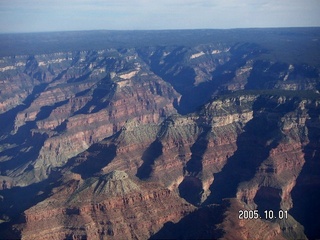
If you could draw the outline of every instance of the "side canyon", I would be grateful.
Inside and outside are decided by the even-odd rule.
[[[259,39],[249,40],[238,32],[228,31],[226,35],[208,30],[206,34],[211,40],[180,44],[178,39],[166,44],[128,44],[123,37],[123,47],[113,46],[88,50],[88,44],[82,49],[63,49],[15,54],[3,53],[0,62],[0,236],[7,238],[38,239],[180,239],[208,238],[237,239],[303,239],[320,237],[318,231],[320,209],[317,202],[320,196],[320,154],[320,67],[319,62],[320,44],[313,40],[320,37],[319,29],[307,29],[301,34],[302,29],[287,29],[284,33],[268,30],[261,33],[269,36],[267,43]],[[261,217],[265,211],[287,211],[288,217],[280,219],[239,219],[239,210],[258,211]],[[180,33],[174,31],[157,34],[180,36],[192,34],[192,30]],[[314,55],[306,55],[310,43],[314,44]],[[152,33],[146,33],[145,39],[156,38]],[[259,30],[244,30],[253,35]],[[292,40],[285,48],[283,41]],[[285,50],[291,51],[289,56],[285,55]]]

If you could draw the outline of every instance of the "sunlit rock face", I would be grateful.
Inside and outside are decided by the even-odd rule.
[[[319,48],[310,58],[301,53],[302,62],[291,51],[296,43],[281,45],[271,30],[265,30],[272,38],[268,44],[261,40],[247,39],[251,32],[245,32],[236,42],[226,35],[216,35],[218,40],[197,40],[190,32],[189,37],[194,43],[183,44],[176,41],[189,32],[172,32],[163,39],[174,44],[147,44],[149,33],[139,42],[132,38],[136,45],[123,42],[123,47],[110,46],[94,50],[70,48],[62,51],[55,47],[33,54],[17,54],[0,57],[0,234],[9,238],[40,239],[89,238],[135,239],[160,238],[211,238],[264,239],[299,239],[320,237],[316,231],[317,219],[304,215],[304,210],[313,208],[315,212],[319,211],[316,201],[306,196],[312,192],[317,196],[319,187],[318,160],[319,156],[320,74],[319,66],[313,63]],[[239,210],[256,211],[263,217],[264,211],[287,211],[288,219],[239,219]],[[198,33],[204,39],[212,33]],[[302,45],[299,51],[308,48]],[[306,43],[310,36],[305,34]]]
[[[62,187],[54,190],[54,195],[25,212],[25,218],[26,226],[23,230],[22,235],[24,239],[45,238],[51,238],[55,239],[68,238],[89,238],[94,239],[102,236],[110,239],[129,238],[127,239],[147,238],[161,228],[165,222],[170,221],[176,222],[189,212],[193,211],[195,207],[181,199],[177,194],[156,184],[146,183],[130,177],[124,171],[113,171],[108,174],[84,180],[75,178],[66,180],[68,188]]]
[[[29,90],[29,96],[12,106],[7,105],[6,109],[11,113],[9,117],[11,121],[3,133],[3,143],[10,142],[10,138],[19,138],[20,146],[8,145],[3,148],[8,149],[10,154],[3,154],[2,158],[9,162],[17,161],[16,165],[8,167],[2,171],[7,171],[6,175],[16,178],[16,185],[27,185],[33,182],[37,182],[47,178],[51,168],[61,166],[66,163],[68,158],[72,157],[85,150],[92,144],[112,135],[121,129],[126,121],[135,119],[144,123],[157,124],[167,116],[176,112],[173,103],[178,100],[179,94],[167,83],[150,71],[146,65],[137,56],[135,52],[129,51],[124,55],[113,49],[96,52],[64,53],[41,55],[27,58],[25,65],[15,63],[16,69],[7,68],[3,70],[11,85],[17,84],[17,92],[13,96],[25,93],[26,88],[13,79],[19,74],[26,78],[32,78],[34,82],[33,89]],[[18,152],[20,156],[14,156],[10,151]],[[29,158],[24,161],[16,159]],[[6,112],[2,120],[6,120]]]

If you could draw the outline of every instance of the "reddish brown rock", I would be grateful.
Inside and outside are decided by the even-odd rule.
[[[175,193],[156,184],[146,183],[136,180],[130,179],[126,173],[121,171],[115,171],[99,177],[82,180],[68,180],[65,185],[54,190],[55,193],[48,199],[31,208],[25,212],[25,225],[22,231],[22,239],[38,239],[85,238],[95,239],[98,238],[125,239],[147,238],[159,230],[167,221],[177,222],[188,213],[194,210],[192,206],[180,198]]]
[[[273,223],[272,222],[259,219],[239,219],[239,211],[241,210],[243,211],[248,210],[241,202],[235,199],[229,200],[230,205],[225,213],[225,217],[223,222],[218,226],[226,232],[223,236],[224,239],[266,239],[264,240],[271,239],[269,240],[278,239],[286,239],[282,234],[281,228],[279,224]]]

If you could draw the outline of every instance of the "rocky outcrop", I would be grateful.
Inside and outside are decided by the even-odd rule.
[[[126,123],[121,131],[113,137],[105,140],[96,145],[73,160],[77,164],[77,169],[81,169],[81,164],[91,160],[91,158],[96,158],[96,151],[105,151],[115,145],[115,149],[110,160],[101,164],[100,168],[95,170],[97,172],[101,171],[108,172],[115,170],[125,170],[133,176],[135,175],[141,179],[148,179],[162,183],[170,189],[178,190],[178,187],[185,177],[194,177],[203,184],[204,193],[201,201],[204,201],[209,192],[209,187],[213,180],[213,173],[221,171],[228,157],[232,156],[236,148],[237,135],[241,133],[243,127],[252,117],[252,106],[256,98],[249,96],[222,100],[216,100],[205,106],[199,115],[194,114],[188,116],[172,115],[159,125],[153,124],[147,124],[141,121],[132,120]],[[236,110],[232,107],[238,101],[243,101]]]
[[[62,166],[70,158],[85,150],[95,143],[117,132],[127,120],[135,119],[144,123],[156,124],[169,115],[176,112],[172,103],[178,100],[179,96],[171,86],[148,70],[147,66],[138,58],[134,51],[130,51],[125,54],[121,54],[115,50],[110,50],[95,52],[65,53],[35,56],[27,60],[26,66],[20,66],[28,76],[34,77],[35,71],[41,71],[44,75],[38,80],[43,82],[40,89],[36,90],[24,106],[16,106],[16,113],[10,133],[8,128],[3,142],[9,141],[10,135],[21,138],[22,147],[16,149],[20,154],[20,159],[25,155],[22,149],[35,147],[23,143],[23,138],[29,137],[27,132],[36,132],[45,136],[42,146],[34,151],[31,171],[27,172],[19,166],[9,169],[8,175],[16,178],[17,185],[27,185],[31,183],[40,181],[48,176],[52,167]],[[15,155],[7,155],[8,161],[14,161]],[[128,73],[129,68],[136,69],[134,74]]]
[[[313,58],[304,56],[308,51],[301,50],[298,58],[286,50],[296,48],[296,32],[292,35],[282,32],[291,42],[251,40],[251,31],[245,31],[239,41],[233,40],[237,30],[232,32],[228,41],[219,40],[225,33],[220,33],[213,38],[210,31],[197,31],[202,38],[192,43],[187,31],[173,34],[170,38],[175,44],[144,45],[150,35],[144,32],[134,34],[143,36],[143,42],[114,48],[110,46],[101,50],[70,51],[78,46],[56,51],[54,46],[45,54],[38,49],[38,53],[5,57],[0,58],[0,122],[5,123],[0,130],[0,234],[5,233],[8,238],[124,238],[231,238],[237,233],[238,239],[261,237],[265,239],[305,238],[304,233],[313,238],[319,237],[315,230],[318,219],[306,217],[302,209],[318,209],[317,201],[300,196],[318,195],[319,183],[317,170],[319,153],[319,67],[314,62],[319,51],[315,50]],[[267,210],[288,211],[288,219],[270,221],[265,219],[247,220],[236,219],[240,210],[258,210],[260,214]],[[275,34],[276,30],[261,30],[266,38]],[[176,44],[178,36],[186,36],[183,44]],[[161,42],[163,31],[156,40]],[[304,37],[311,35],[301,30]]]
[[[267,210],[279,211],[279,209],[290,211],[293,206],[292,192],[296,185],[300,173],[306,161],[304,150],[310,141],[307,136],[307,128],[314,127],[314,113],[319,105],[317,100],[293,98],[289,96],[271,96],[264,93],[260,96],[249,93],[238,96],[233,94],[214,99],[203,107],[199,112],[183,116],[176,114],[169,117],[159,124],[137,119],[128,120],[116,134],[92,145],[88,150],[71,159],[66,166],[64,176],[71,176],[64,179],[52,196],[26,211],[26,225],[19,225],[23,236],[34,238],[32,231],[38,226],[46,230],[45,222],[55,222],[56,236],[101,236],[110,230],[110,234],[117,232],[118,236],[136,236],[149,237],[157,232],[162,233],[168,227],[164,224],[172,219],[180,226],[180,220],[192,218],[176,212],[163,220],[155,230],[148,225],[139,235],[134,225],[109,228],[111,223],[101,223],[101,229],[92,223],[104,214],[110,214],[107,206],[128,211],[120,202],[136,203],[136,197],[139,201],[151,201],[149,197],[141,197],[157,194],[154,190],[147,194],[144,189],[150,186],[159,190],[165,199],[175,196],[175,202],[187,201],[188,210],[182,212],[187,215],[194,208],[213,204],[223,204],[223,199],[228,198],[235,204],[221,222],[213,220],[213,228],[224,230],[227,239],[237,232],[245,239],[256,234],[279,239],[299,236],[304,238],[303,227],[288,213],[288,219],[279,222],[243,220],[232,223],[239,210],[258,210],[260,214]],[[36,209],[48,209],[52,200],[51,221],[49,216]],[[134,196],[123,200],[119,200],[119,196]],[[75,207],[90,202],[90,207]],[[160,209],[167,209],[166,205],[156,206]],[[44,230],[43,236],[47,237],[48,231]],[[65,201],[59,200],[60,192]],[[118,198],[114,203],[110,202],[112,198]],[[126,224],[132,220],[122,219]],[[239,226],[232,229],[231,224]],[[101,204],[96,207],[92,202]],[[62,213],[62,220],[57,220]],[[77,222],[84,222],[84,227]],[[233,178],[232,183],[227,179]],[[139,212],[145,212],[139,208]],[[66,221],[71,227],[67,227]]]
[[[118,145],[115,156],[108,164],[100,166],[99,171],[110,171],[114,169],[130,169],[129,173],[150,181],[161,182],[170,189],[179,193],[181,197],[194,204],[209,203],[215,203],[218,199],[213,197],[217,191],[221,193],[220,198],[232,197],[236,198],[248,209],[258,209],[262,213],[265,209],[277,211],[280,209],[289,210],[293,207],[291,194],[301,170],[305,162],[304,148],[309,142],[306,136],[306,119],[310,118],[307,110],[314,107],[315,102],[311,100],[299,100],[288,97],[277,97],[244,95],[239,97],[230,97],[215,100],[203,107],[198,115],[193,114],[185,117],[176,115],[165,120],[161,125],[147,126],[134,122],[128,123],[128,127],[121,131],[119,135],[104,142],[108,147],[112,144]],[[303,235],[301,226],[289,233],[283,232],[279,224],[275,234],[281,237]],[[234,176],[236,185],[227,187],[222,187],[230,176]],[[248,129],[263,123],[270,128],[250,130]],[[264,205],[261,199],[270,199],[269,205]],[[249,152],[251,156],[244,162],[244,158]],[[248,147],[248,142],[257,141],[253,145]],[[86,154],[86,159],[90,159],[91,152]],[[252,163],[256,161],[255,165],[246,164],[247,161]],[[224,191],[214,184],[220,184]],[[149,151],[153,152],[153,156],[148,155]],[[130,150],[130,158],[126,152]],[[293,218],[290,223],[295,224]],[[264,152],[265,148],[270,150]]]
[[[293,219],[291,217],[284,221],[267,221],[259,219],[249,220],[251,219],[239,219],[239,211],[247,211],[246,207],[241,201],[234,199],[224,201],[223,205],[227,204],[227,208],[225,212],[225,217],[222,222],[219,226],[225,232],[223,236],[224,239],[235,239],[235,235],[237,239],[290,239],[307,239],[303,233],[303,227]],[[289,225],[292,230],[285,231]]]
[[[124,238],[129,239],[136,239],[147,238],[161,228],[165,222],[171,221],[176,222],[188,213],[193,211],[194,207],[181,199],[175,193],[156,184],[146,183],[130,178],[125,172],[119,171],[114,171],[104,175],[84,180],[75,176],[67,181],[65,186],[54,189],[54,194],[47,201],[42,202],[25,212],[25,226],[22,232],[23,239],[35,239],[48,238],[52,239],[71,238],[88,238],[92,239],[101,238],[120,239]]]

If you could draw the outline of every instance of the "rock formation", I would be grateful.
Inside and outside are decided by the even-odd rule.
[[[141,239],[147,238],[159,230],[167,220],[176,222],[188,213],[192,211],[194,207],[186,202],[173,192],[154,183],[147,183],[132,179],[124,171],[113,171],[108,174],[83,180],[80,176],[75,175],[65,183],[68,187],[60,187],[54,190],[54,194],[44,201],[36,205],[25,212],[25,220],[26,224],[22,231],[22,235],[24,239],[47,238],[53,239],[70,238],[81,239],[86,238],[95,239],[99,238],[110,239],[120,239],[124,238],[133,239]]]
[[[319,162],[320,68],[310,60],[303,63],[292,57],[273,55],[280,50],[276,38],[268,44],[261,40],[235,41],[228,37],[228,41],[212,41],[195,44],[161,44],[114,47],[92,50],[41,52],[35,54],[3,56],[0,60],[0,175],[0,234],[6,238],[41,239],[85,239],[209,238],[242,239],[299,239],[320,237],[316,232],[317,218],[306,216],[304,210],[319,212],[317,201],[310,197],[311,192],[319,196]],[[257,210],[261,217],[256,219],[239,219],[239,210],[252,211]],[[265,210],[275,212],[286,211],[286,219],[264,219]],[[293,33],[287,38],[295,38],[298,30],[289,30]],[[287,49],[295,48],[294,41],[290,44]],[[186,34],[173,32],[175,37]],[[306,33],[305,39],[312,37]]]

